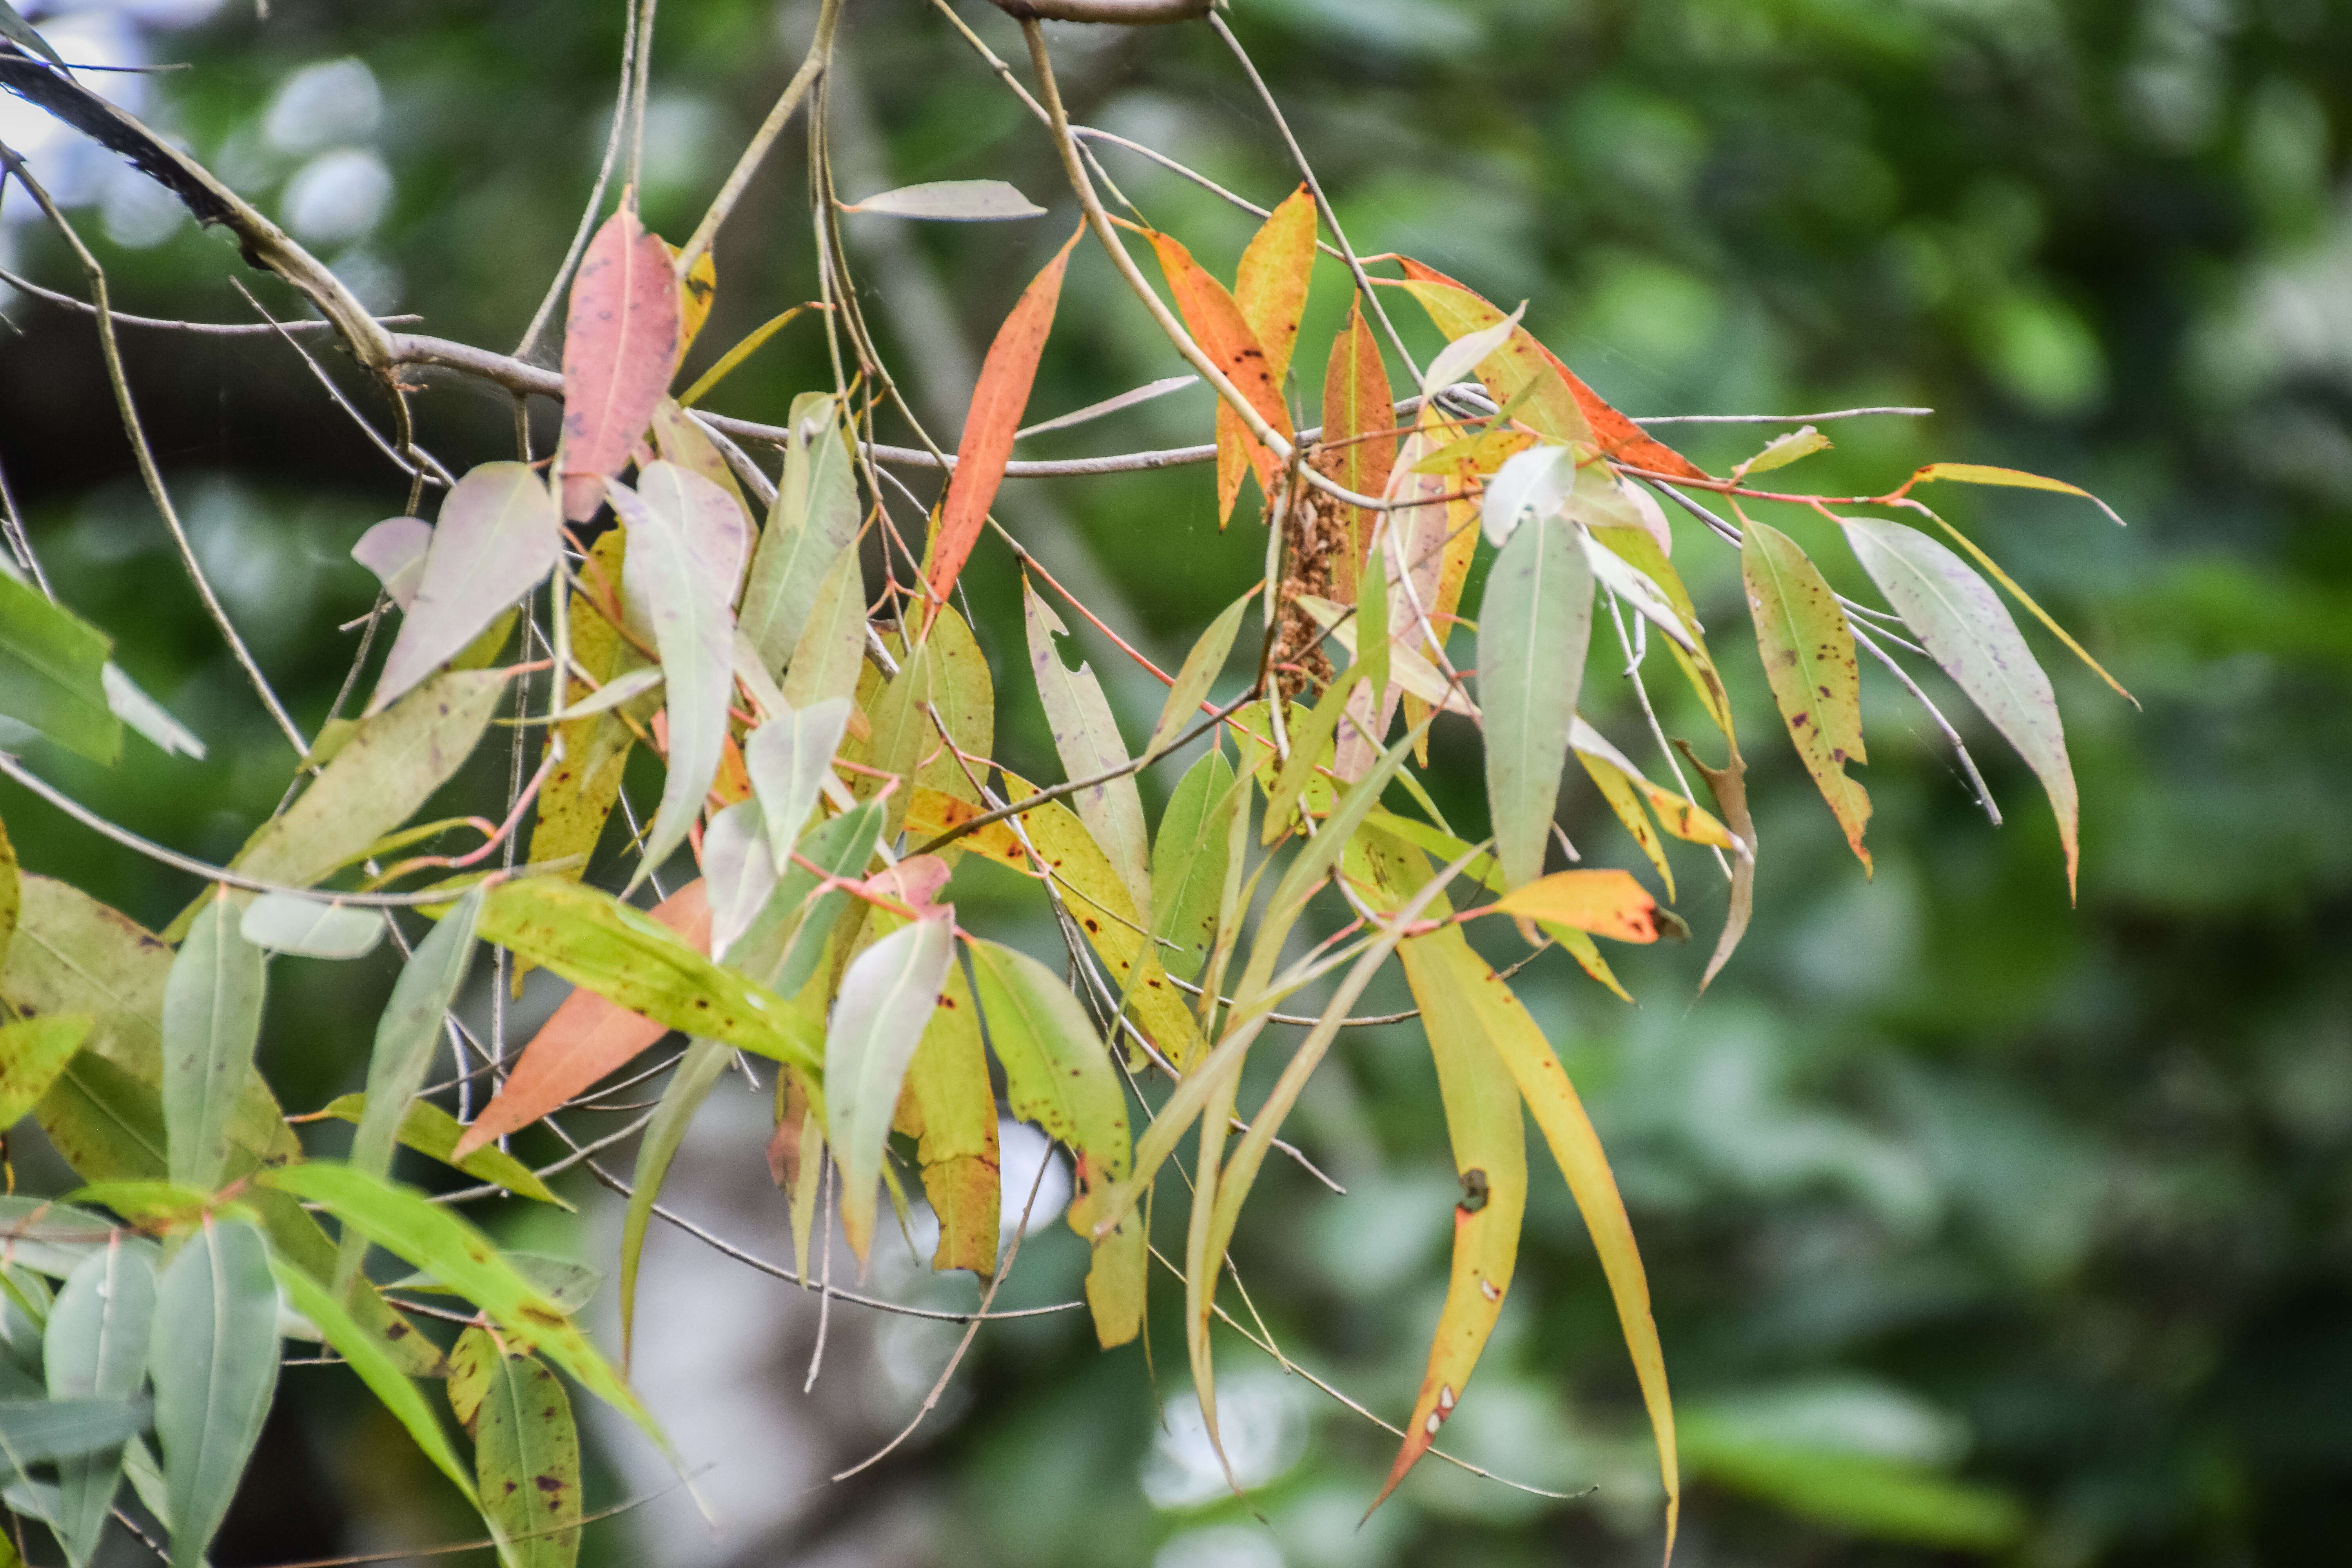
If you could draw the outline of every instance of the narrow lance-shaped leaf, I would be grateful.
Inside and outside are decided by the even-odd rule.
[[[1264,353],[1266,374],[1277,388],[1282,384],[1296,347],[1317,249],[1318,210],[1311,193],[1303,184],[1276,206],[1242,253],[1234,292],[1234,302]],[[1251,441],[1236,413],[1220,402],[1217,414],[1218,513],[1221,528],[1228,521],[1251,459]]]
[[[1059,758],[1071,780],[1092,777],[1126,765],[1129,760],[1108,703],[1090,666],[1083,663],[1074,671],[1065,666],[1053,637],[1068,630],[1031,585],[1024,583],[1024,602],[1031,663]],[[1131,772],[1078,791],[1074,799],[1075,809],[1113,861],[1138,910],[1148,923],[1151,889],[1148,865],[1148,840],[1139,789]]]
[[[461,479],[444,501],[414,594],[366,712],[380,712],[472,643],[499,616],[550,574],[560,557],[561,535],[556,504],[542,478],[524,462],[504,461],[479,465]]]
[[[2065,855],[2070,897],[2075,886],[2078,855],[2078,798],[2053,688],[1992,589],[1949,550],[1917,530],[1877,519],[1841,519],[1850,544],[1865,569],[1930,654],[2018,752],[2041,780],[2053,805]]]
[[[893,1129],[918,1139],[918,1156],[925,1194],[939,1222],[939,1237],[931,1265],[936,1271],[966,1268],[983,1278],[993,1274],[998,1252],[1002,1203],[997,1108],[983,1048],[980,1015],[961,970],[951,963],[942,993],[908,1068]]]
[[[268,1413],[278,1373],[278,1293],[269,1267],[268,1244],[261,1231],[239,1219],[207,1219],[163,1273],[158,1292],[150,1363],[154,1388],[155,1423],[172,1504],[172,1568],[197,1568],[224,1520]]]
[[[1351,303],[1347,325],[1334,341],[1326,373],[1323,395],[1323,432],[1313,461],[1319,471],[1359,495],[1385,495],[1398,447],[1392,394],[1380,344],[1364,319],[1360,297]],[[1357,580],[1371,543],[1373,513],[1356,506],[1338,505],[1339,518],[1345,529],[1349,545],[1334,566],[1334,595],[1342,604],[1358,602]]]
[[[1243,618],[1251,604],[1259,597],[1255,588],[1240,596],[1219,614],[1190,650],[1171,686],[1159,719],[1141,755],[1145,761],[1157,757],[1200,720],[1202,705],[1230,655]]]
[[[723,959],[766,905],[778,881],[775,858],[770,848],[757,803],[746,799],[714,814],[707,823],[702,840],[703,881],[710,911],[709,945],[712,954]]]
[[[583,877],[616,800],[635,736],[619,712],[603,711],[567,721],[558,727],[564,755],[543,782],[535,803],[536,820],[529,846],[533,866],[563,859],[572,862],[560,874],[576,881]],[[572,660],[609,691],[630,671],[643,658],[625,643],[616,624],[584,594],[574,592],[568,602]],[[615,527],[591,545],[581,576],[618,616],[627,530]],[[576,709],[592,696],[587,685],[576,678],[566,682],[566,708]]]
[[[173,965],[163,1009],[163,1063],[162,1086],[172,1181],[189,1189],[208,1192],[219,1184],[229,1161],[231,1117],[250,1079],[261,1026],[265,982],[265,954],[239,935],[236,914],[223,888],[200,913]]]
[[[570,295],[562,363],[565,398],[562,472],[563,515],[573,522],[588,521],[605,499],[604,480],[621,472],[669,384],[677,359],[681,323],[675,260],[662,237],[642,229],[633,192],[625,192],[619,208],[598,231],[583,256]]]
[[[999,330],[983,362],[958,449],[957,462],[945,500],[926,581],[933,604],[944,603],[976,543],[999,488],[1053,321],[1068,257],[1084,230],[1072,236],[1028,286]]]
[[[1486,715],[1486,788],[1498,861],[1508,882],[1516,887],[1541,874],[1590,638],[1593,586],[1576,526],[1558,516],[1536,515],[1517,528],[1489,573],[1479,619],[1479,696]]]
[[[207,753],[203,740],[178,721],[169,710],[140,687],[120,666],[110,661],[100,667],[101,686],[110,708],[119,719],[169,756],[184,754],[201,761]]]
[[[905,1073],[941,991],[953,953],[952,918],[919,919],[876,942],[852,963],[843,979],[825,1041],[824,1080],[828,1109],[827,1133],[842,1179],[841,1214],[845,1237],[863,1266],[868,1255],[883,1152]]]
[[[4,822],[0,822],[0,969],[5,969],[5,962],[21,918],[23,898],[22,877],[17,856]]]
[[[407,1187],[369,1177],[341,1165],[311,1162],[265,1172],[256,1182],[323,1206],[338,1219],[473,1302],[504,1331],[540,1349],[585,1387],[618,1409],[659,1443],[667,1443],[651,1417],[560,1305],[519,1273],[473,1225]]]
[[[981,179],[923,183],[886,191],[855,203],[841,204],[841,211],[947,222],[984,222],[1017,220],[1044,216],[1046,210],[1034,205],[1016,188],[1002,181]]]
[[[1648,943],[1656,941],[1655,901],[1629,873],[1620,869],[1577,869],[1555,873],[1513,888],[1492,905],[1496,910],[1519,918],[1555,923],[1630,942]]]
[[[1768,679],[1797,752],[1866,869],[1872,863],[1862,839],[1873,808],[1864,786],[1845,774],[1846,763],[1867,763],[1861,722],[1859,671],[1852,632],[1829,584],[1792,539],[1753,520],[1746,527],[1741,551],[1742,574]]]
[[[579,1553],[582,1509],[578,1435],[566,1392],[552,1372],[530,1356],[498,1355],[491,1359],[476,1420],[476,1463],[481,1506],[495,1531],[509,1543],[502,1554],[509,1568],[572,1568]]]
[[[639,1146],[620,1247],[619,1298],[625,1368],[632,1364],[635,1290],[644,1244],[663,1183],[693,1117],[728,1066],[731,1054],[725,1045],[708,1039],[693,1040],[666,1086]]]
[[[445,1016],[455,1001],[471,964],[484,895],[478,887],[469,889],[415,947],[379,1018],[367,1075],[365,1106],[352,1140],[348,1161],[353,1169],[373,1178],[388,1174],[400,1129],[431,1065],[443,1032]],[[365,1241],[355,1232],[345,1238],[338,1271],[338,1286],[346,1288],[364,1258]]]
[[[396,1130],[397,1143],[482,1181],[503,1187],[516,1195],[567,1210],[573,1208],[520,1161],[499,1149],[484,1147],[458,1156],[456,1146],[469,1128],[429,1100],[413,1098]],[[340,1096],[307,1120],[331,1118],[357,1125],[364,1115],[369,1098],[363,1092]]]
[[[795,710],[812,709],[830,700],[849,701],[854,696],[864,652],[866,621],[862,568],[855,543],[841,550],[819,584],[814,607],[793,648],[781,685],[782,697]]]
[[[748,737],[743,757],[763,819],[771,850],[779,865],[787,860],[814,809],[849,721],[852,703],[836,697],[803,710],[776,714]]]
[[[1983,465],[1945,462],[1927,464],[1916,471],[1905,488],[1925,482],[1946,480],[1985,486],[2032,489],[2074,496],[2090,500],[2120,527],[2125,521],[2112,507],[2091,492],[2068,482],[2017,469]]]
[[[44,1330],[43,1363],[50,1399],[132,1399],[145,1383],[158,1288],[152,1244],[118,1236],[83,1259],[60,1291]],[[59,1461],[58,1535],[71,1565],[83,1568],[95,1552],[121,1477],[121,1455],[119,1449]]]
[[[382,1404],[398,1419],[422,1450],[470,1502],[478,1500],[472,1480],[461,1465],[438,1420],[417,1385],[383,1349],[381,1341],[360,1327],[335,1294],[302,1271],[273,1257],[272,1268],[293,1308],[319,1330],[322,1340],[347,1363]]]
[[[0,714],[26,723],[76,753],[109,765],[121,758],[122,727],[107,699],[102,672],[112,646],[106,637],[10,574],[0,571]]]
[[[264,894],[245,908],[239,921],[239,931],[247,942],[270,952],[331,960],[348,960],[364,956],[382,942],[385,930],[383,915],[378,910],[290,894]]]
[[[1655,1439],[1666,1500],[1666,1545],[1670,1553],[1678,1521],[1680,1483],[1673,1411],[1644,1271],[1629,1220],[1602,1147],[1569,1079],[1537,1024],[1504,982],[1465,947],[1454,961],[1465,972],[1459,993],[1468,1001],[1477,1030],[1507,1065],[1564,1176],[1602,1265]]]
[[[803,395],[792,405],[791,428],[776,496],[755,552],[740,605],[740,626],[771,672],[784,669],[830,588],[839,558],[855,544],[862,520],[851,450],[844,438],[839,401],[832,396]],[[793,698],[796,705],[806,705],[811,698]]]
[[[1187,771],[1173,792],[1162,817],[1152,857],[1154,931],[1156,940],[1173,945],[1160,948],[1161,961],[1170,973],[1185,979],[1197,978],[1215,936],[1226,867],[1226,837],[1219,810],[1231,811],[1237,803],[1231,798],[1234,770],[1219,751],[1212,751]]]
[[[1202,350],[1215,363],[1256,413],[1275,431],[1287,439],[1294,432],[1276,374],[1273,373],[1267,352],[1232,294],[1194,259],[1183,244],[1166,235],[1155,233],[1150,236],[1160,266],[1187,327]],[[1244,434],[1244,447],[1265,494],[1275,494],[1280,480],[1271,451]]]
[[[457,1146],[454,1156],[460,1159],[540,1120],[656,1043],[672,1026],[633,1011],[583,984],[564,1000],[527,1045],[491,1102],[483,1108]],[[698,879],[674,893],[649,915],[695,951],[708,944],[711,919],[705,884]]]
[[[1499,1314],[1512,1278],[1528,1185],[1520,1096],[1507,1068],[1481,1032],[1479,1015],[1462,989],[1485,982],[1476,961],[1457,928],[1403,943],[1403,968],[1416,1005],[1421,1008],[1436,1069],[1462,1197],[1454,1208],[1450,1279],[1424,1373],[1398,1455],[1372,1508],[1384,1501],[1429,1447],[1461,1399]]]
[[[730,606],[743,546],[740,514],[706,480],[658,461],[644,474],[645,489],[634,493],[616,484],[610,488],[614,506],[631,531],[624,574],[630,605],[647,617],[664,669],[668,749],[663,794],[630,886],[652,875],[686,837],[716,776],[726,740],[735,628]],[[693,504],[697,493],[723,504]]]
[[[969,943],[974,982],[991,1044],[1006,1074],[1008,1110],[1072,1149],[1076,1157],[1076,1194],[1066,1215],[1073,1230],[1096,1241],[1086,1290],[1099,1342],[1106,1348],[1129,1341],[1140,1331],[1145,1237],[1140,1216],[1130,1214],[1107,1237],[1092,1238],[1100,1194],[1129,1173],[1131,1158],[1129,1120],[1117,1070],[1084,1008],[1059,978],[1034,959],[999,944],[976,940]]]

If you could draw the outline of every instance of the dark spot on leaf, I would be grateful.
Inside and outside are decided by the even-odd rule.
[[[1475,1167],[1461,1173],[1460,1180],[1465,1194],[1458,1206],[1464,1213],[1474,1214],[1482,1211],[1488,1202],[1489,1189],[1486,1174],[1483,1169]]]
[[[535,1484],[541,1491],[551,1494],[559,1493],[564,1489],[566,1483],[561,1478],[551,1475],[542,1474],[535,1478]]]

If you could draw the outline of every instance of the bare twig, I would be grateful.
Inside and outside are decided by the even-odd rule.
[[[709,248],[761,163],[803,97],[823,70],[831,50],[843,0],[823,0],[812,45],[803,61],[742,153],[677,259],[679,276],[687,276]]]
[[[574,237],[542,300],[514,352],[515,357],[528,359],[533,352],[593,233],[628,121],[627,110],[637,47],[636,9],[632,0],[621,0],[625,19],[625,36],[613,121],[596,176]]]

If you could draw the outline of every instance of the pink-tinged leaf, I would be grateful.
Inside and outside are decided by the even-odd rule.
[[[709,821],[701,843],[703,882],[710,912],[708,943],[710,955],[723,961],[764,907],[778,880],[778,870],[767,840],[758,804],[746,800],[719,812]]]
[[[1364,495],[1383,495],[1387,489],[1398,444],[1391,388],[1378,342],[1363,318],[1360,300],[1351,304],[1348,324],[1333,342],[1323,391],[1323,433],[1313,461],[1319,471],[1345,488]],[[1334,596],[1344,605],[1357,602],[1356,581],[1370,544],[1372,513],[1358,507],[1341,506],[1340,510],[1350,544],[1335,566]]]
[[[944,602],[976,543],[1002,480],[1055,311],[1066,262],[1083,229],[1077,230],[1032,281],[1000,328],[983,363],[958,450],[957,463],[943,506],[928,582],[934,601]]]
[[[1845,764],[1867,763],[1861,721],[1859,669],[1852,631],[1829,584],[1794,542],[1777,531],[1751,520],[1745,531],[1741,553],[1744,582],[1769,681],[1795,747],[1867,871],[1873,862],[1862,840],[1873,808],[1863,785],[1846,775]]]
[[[1554,922],[1627,942],[1648,943],[1656,941],[1655,901],[1629,873],[1619,869],[1586,869],[1558,872],[1507,891],[1491,906],[1494,910],[1525,919]]]
[[[1604,456],[1633,468],[1692,479],[1708,477],[1681,455],[1654,439],[1586,385],[1538,341],[1522,329],[1479,366],[1480,376],[1498,401],[1507,401],[1533,380],[1539,384],[1522,405],[1522,419],[1557,440],[1591,440]],[[1402,260],[1409,279],[1403,284],[1451,339],[1501,322],[1505,314],[1450,278],[1409,258]]]
[[[2076,884],[2079,803],[2053,689],[1994,591],[1952,552],[1920,531],[1879,519],[1841,519],[1853,552],[1891,604],[1937,661],[2019,752],[2043,784],[2053,805],[2066,859],[2070,897]]]
[[[589,520],[604,500],[604,481],[625,468],[674,374],[681,335],[680,299],[674,258],[664,240],[641,227],[632,195],[625,193],[621,206],[599,230],[586,251],[571,291],[562,362],[565,403],[562,480],[564,517],[576,522]]]
[[[664,792],[631,885],[646,879],[684,841],[719,773],[729,742],[728,710],[733,679],[735,626],[730,605],[746,552],[745,523],[739,508],[710,482],[665,461],[648,466],[637,492],[606,480],[610,498],[630,533],[624,563],[625,595],[632,616],[644,615],[663,667],[667,751]]]
[[[412,606],[433,535],[432,526],[420,519],[404,516],[386,519],[371,527],[352,548],[352,558],[374,574],[395,606],[405,613]]]
[[[540,1120],[659,1041],[669,1026],[631,1012],[586,988],[575,989],[528,1044],[500,1090],[467,1131],[451,1157],[457,1160]],[[699,949],[709,945],[712,919],[704,881],[692,881],[649,912],[653,918]]]
[[[1181,242],[1156,232],[1150,237],[1185,324],[1200,346],[1224,373],[1261,417],[1286,439],[1293,434],[1290,417],[1280,390],[1280,373],[1273,369],[1270,356],[1236,300],[1217,279],[1197,263]],[[1245,453],[1265,493],[1272,495],[1280,480],[1271,452],[1244,433],[1242,437]],[[1221,418],[1232,414],[1221,402]]]
[[[1234,296],[1236,306],[1264,350],[1268,374],[1278,386],[1291,363],[1316,255],[1318,212],[1311,193],[1303,184],[1276,208],[1244,250],[1239,265]],[[1247,434],[1234,411],[1220,403],[1216,420],[1220,526],[1228,521],[1248,466]]]
[[[1994,487],[2032,489],[2074,496],[2090,500],[2119,526],[2126,526],[2124,520],[2112,507],[2093,493],[2068,482],[2012,468],[1964,463],[1931,463],[1917,469],[1904,488],[1924,482],[1944,480]]]
[[[524,463],[507,461],[480,465],[460,479],[443,504],[411,603],[366,711],[378,712],[467,647],[494,619],[552,572],[561,550],[561,535],[553,500],[541,477]]]
[[[950,868],[945,859],[936,855],[911,855],[866,879],[864,887],[871,896],[900,902],[925,917],[935,911],[937,898],[950,880]]]

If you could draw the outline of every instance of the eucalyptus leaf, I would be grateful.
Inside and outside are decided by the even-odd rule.
[[[200,911],[173,965],[163,1008],[163,1100],[171,1180],[192,1190],[210,1191],[220,1184],[230,1160],[230,1118],[254,1074],[254,1058],[260,1033],[265,986],[265,954],[244,939],[237,929],[237,915],[223,890]]]
[[[288,894],[264,894],[247,906],[240,921],[240,933],[247,943],[274,952],[332,960],[348,960],[364,956],[379,944],[386,931],[382,911]]]
[[[197,1568],[225,1518],[267,1415],[278,1374],[278,1291],[270,1270],[268,1243],[260,1230],[241,1219],[210,1220],[191,1237],[161,1277],[150,1362],[154,1389],[154,1421],[172,1505],[172,1568]]]
[[[944,917],[919,919],[879,940],[855,959],[845,974],[825,1041],[824,1080],[827,1108],[827,1132],[842,1177],[841,1215],[845,1237],[862,1264],[868,1256],[883,1152],[905,1075],[953,959],[953,920]]]

